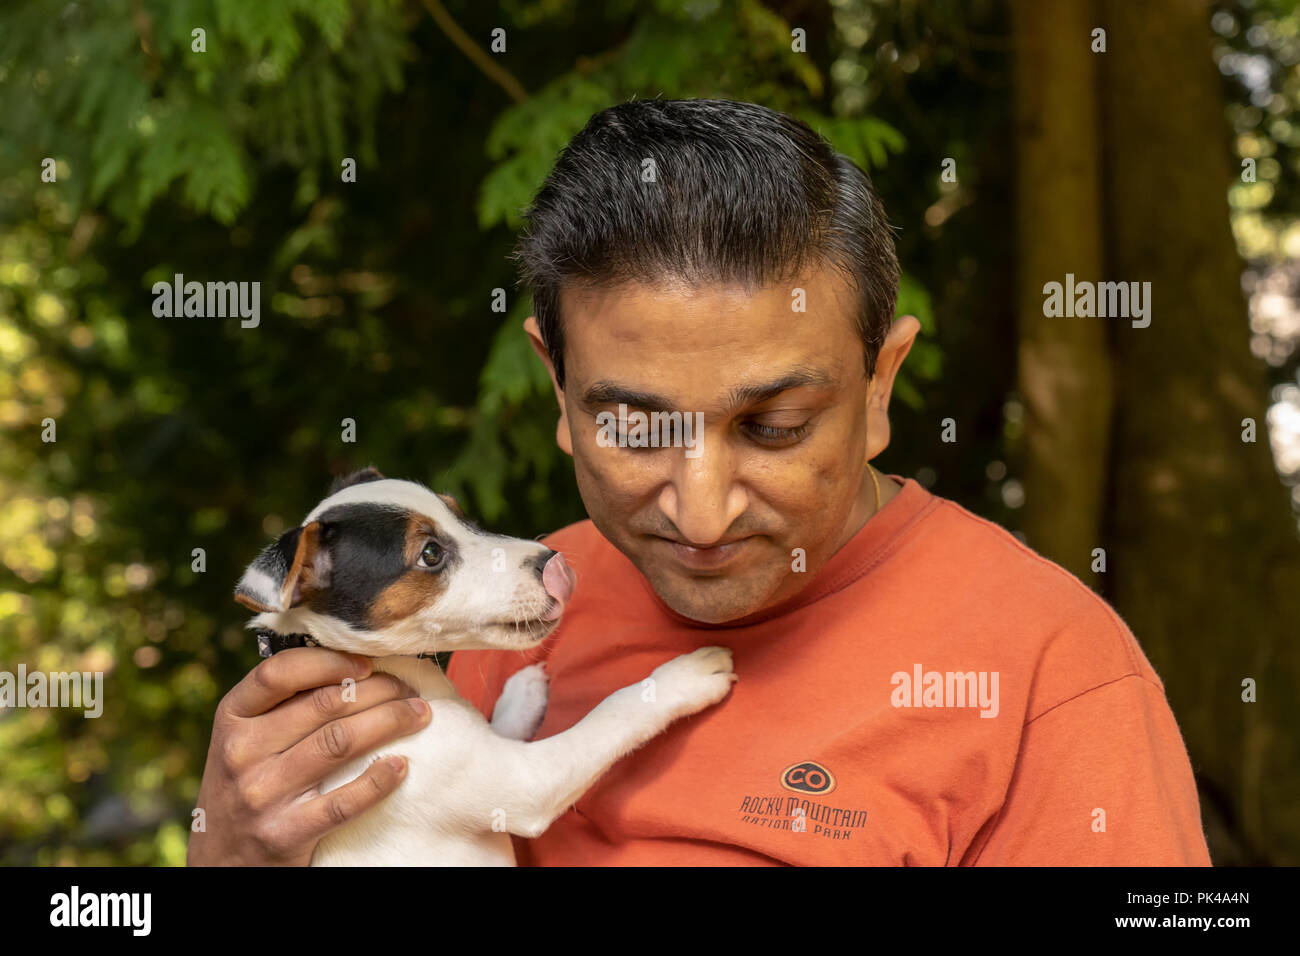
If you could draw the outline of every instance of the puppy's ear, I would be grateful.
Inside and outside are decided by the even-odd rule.
[[[383,475],[372,465],[345,476],[340,476],[335,478],[329,490],[329,495],[356,484],[385,479]]]
[[[262,613],[288,610],[302,603],[309,592],[321,590],[328,586],[329,572],[328,551],[321,547],[321,524],[313,522],[303,527],[291,529],[266,548],[247,569],[236,588],[235,600],[249,609]]]
[[[465,519],[466,515],[454,498],[448,495],[439,493],[437,497],[441,499],[458,518]]]

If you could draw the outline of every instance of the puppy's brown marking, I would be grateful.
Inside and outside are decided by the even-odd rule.
[[[426,544],[437,537],[437,525],[428,516],[413,514],[408,517],[403,551],[408,570],[380,592],[376,597],[369,618],[369,627],[374,630],[381,629],[435,604],[448,589],[449,576],[415,566]]]
[[[247,594],[237,592],[233,599],[238,603],[251,610],[258,613],[269,612],[276,610],[270,606],[256,600]]]
[[[292,566],[281,589],[283,607],[290,608],[307,602],[319,583],[317,571],[317,557],[319,549],[320,522],[313,521],[301,530]]]
[[[442,500],[457,517],[464,519],[466,516],[462,509],[454,498],[448,495],[442,494],[436,495]]]

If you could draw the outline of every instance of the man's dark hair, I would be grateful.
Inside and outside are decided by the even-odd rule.
[[[599,111],[568,144],[525,215],[526,223],[513,257],[519,261],[521,285],[531,288],[537,320],[560,386],[564,387],[563,334],[560,310],[561,287],[605,288],[628,282],[684,281],[690,285],[737,284],[748,290],[794,278],[806,265],[837,267],[857,293],[856,322],[863,345],[867,377],[874,376],[877,357],[894,316],[899,274],[892,233],[868,176],[802,121],[758,105],[724,100],[637,100]],[[646,159],[654,161],[654,182],[642,181]]]

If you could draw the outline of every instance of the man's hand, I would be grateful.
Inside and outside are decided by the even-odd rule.
[[[328,832],[371,808],[396,788],[407,771],[404,757],[376,761],[357,779],[322,796],[317,787],[329,773],[378,746],[421,729],[430,721],[430,706],[402,682],[388,674],[372,675],[372,660],[321,648],[291,648],[263,661],[223,698],[217,709],[197,806],[204,811],[205,832],[191,832],[187,865],[307,865],[319,840]],[[355,679],[355,701],[344,700],[343,680]]]

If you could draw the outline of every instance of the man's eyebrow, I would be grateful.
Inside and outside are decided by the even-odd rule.
[[[800,387],[827,387],[835,384],[835,379],[825,370],[807,367],[797,367],[774,381],[738,386],[728,393],[729,407],[733,409],[768,400],[790,389]],[[612,382],[602,380],[592,384],[583,393],[582,402],[589,406],[621,404],[653,412],[670,412],[675,410],[672,402],[663,396],[622,386]]]
[[[583,393],[582,402],[588,406],[622,404],[650,411],[672,411],[672,403],[662,396],[625,387],[612,382],[602,380],[592,384]]]
[[[766,401],[789,389],[808,386],[824,388],[835,384],[835,380],[826,370],[807,367],[798,367],[776,380],[771,382],[737,387],[728,394],[731,407],[737,408]]]

